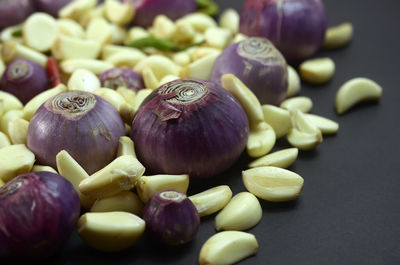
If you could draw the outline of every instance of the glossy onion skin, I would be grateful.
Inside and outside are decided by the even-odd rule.
[[[240,17],[240,32],[248,36],[260,36],[268,38],[281,52],[289,63],[294,64],[299,63],[315,54],[319,49],[323,42],[327,25],[327,14],[322,0],[248,0],[244,3]]]
[[[31,0],[0,0],[0,30],[1,30],[7,27],[22,23],[28,16],[34,12],[33,4]]]
[[[65,150],[90,174],[99,170],[109,163],[115,158],[117,151],[119,138],[125,134],[125,129],[124,124],[117,110],[109,103],[103,99],[88,92],[74,90],[76,91],[63,92],[47,100],[37,111],[32,118],[28,128],[27,143],[27,147],[35,154],[37,163],[51,166],[56,169],[56,156],[59,151]],[[72,116],[62,114],[52,108],[52,100],[60,95],[68,93],[76,93],[89,94],[95,97],[95,103],[94,107],[83,114]]]
[[[21,102],[25,104],[31,99],[38,94],[49,88],[48,87],[48,79],[47,74],[44,68],[35,62],[25,59],[17,59],[12,62],[7,66],[5,71],[1,79],[0,84],[0,89],[10,93],[16,96]],[[19,72],[23,71],[22,68],[26,68],[26,74],[21,76],[17,76]]]
[[[237,77],[252,90],[262,104],[268,104],[279,105],[282,100],[285,99],[288,85],[286,60],[271,42],[264,38],[256,37],[251,37],[238,43],[233,44],[228,47],[217,57],[210,74],[210,80],[220,84],[222,75],[229,73],[233,74]],[[257,51],[256,55],[244,51],[245,47],[251,47],[253,51]]]
[[[146,223],[146,228],[154,238],[167,245],[179,245],[187,243],[194,239],[198,231],[200,223],[200,218],[196,208],[191,201],[187,198],[185,194],[175,191],[169,190],[171,191],[164,191],[154,194],[145,205],[143,217]],[[167,199],[169,198],[162,195],[163,194],[174,194],[179,197],[179,200]]]
[[[249,131],[249,127],[247,117],[239,102],[234,98],[232,94],[213,82],[195,79],[179,79],[165,84],[150,94],[142,104],[136,115],[132,124],[131,137],[135,144],[135,150],[139,160],[143,163],[147,170],[154,173],[179,174],[188,174],[194,178],[212,177],[224,171],[234,164],[245,148]],[[191,92],[186,84],[190,83],[198,84],[205,87],[206,94],[199,99],[187,104],[180,104],[172,102],[175,98],[173,93],[161,94],[173,86],[181,86]]]
[[[123,0],[123,2],[131,4],[136,10],[136,13],[133,20],[132,24],[144,27],[148,27],[152,25],[154,19],[157,15],[162,14],[168,17],[173,20],[175,20],[187,14],[195,11],[197,6],[196,0]]]
[[[119,86],[123,86],[130,89],[137,91],[144,88],[144,83],[142,78],[140,74],[128,68],[113,68],[102,73],[99,77],[102,87],[110,88],[116,90]]]
[[[71,0],[31,0],[34,4],[34,5],[37,10],[38,11],[47,13],[57,18],[59,10],[63,8],[63,7],[73,1]]]
[[[33,263],[31,262],[42,260],[57,253],[66,243],[74,229],[80,213],[80,203],[78,194],[74,189],[71,183],[61,176],[54,173],[41,171],[43,172],[29,173],[18,176],[0,188],[0,260],[16,263],[25,262]]]

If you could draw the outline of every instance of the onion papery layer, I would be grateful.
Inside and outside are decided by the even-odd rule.
[[[187,174],[195,178],[215,176],[232,166],[244,149],[248,138],[249,128],[247,117],[240,104],[231,93],[212,82],[193,79],[180,79],[168,83],[155,90],[145,101],[138,111],[132,124],[131,137],[135,143],[135,147],[138,158],[145,166],[148,171],[155,173],[180,174]]]
[[[51,166],[56,168],[56,156],[59,151],[65,150],[90,174],[102,168],[113,160],[117,153],[119,137],[125,135],[125,129],[124,124],[117,110],[109,103],[103,99],[93,94],[87,92],[75,90],[61,93],[51,98],[40,107],[33,117],[28,128],[27,146],[35,155],[38,163]]]

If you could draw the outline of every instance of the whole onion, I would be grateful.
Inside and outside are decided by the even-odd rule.
[[[48,79],[47,74],[44,68],[35,62],[25,59],[17,59],[10,63],[7,67],[0,81],[0,89],[10,93],[16,96],[22,103],[26,103],[35,96],[44,90],[48,89]]]
[[[32,0],[37,11],[45,12],[53,16],[54,17],[58,17],[58,13],[60,9],[61,9],[66,5],[73,1],[74,0]]]
[[[65,244],[74,229],[80,213],[80,203],[78,194],[74,189],[71,183],[61,176],[54,173],[42,171],[43,172],[29,173],[18,176],[0,188],[0,260],[3,262],[7,261],[15,263],[24,262],[34,262],[56,254]]]
[[[138,158],[149,171],[155,173],[180,174],[188,174],[192,177],[212,177],[229,168],[238,158],[245,148],[249,131],[249,125],[246,115],[239,102],[234,98],[232,94],[213,82],[195,79],[179,79],[165,84],[150,94],[142,104],[136,115],[132,124],[131,137],[135,144],[135,150]]]
[[[155,238],[168,245],[179,245],[187,243],[194,239],[198,231],[200,223],[200,218],[195,206],[185,194],[172,190],[167,190],[154,194],[146,204],[144,210],[143,218],[146,223],[146,228],[151,234]]]
[[[56,167],[56,156],[59,151],[65,150],[90,174],[102,168],[113,160],[117,153],[119,138],[125,134],[125,129],[124,124],[118,112],[115,107],[103,99],[89,92],[75,90],[60,93],[47,100],[36,112],[29,123],[27,139],[27,147],[35,154],[37,162],[40,164]]]
[[[215,82],[221,84],[221,76],[228,73],[234,74],[237,77],[252,90],[262,104],[269,104],[278,105],[286,96],[288,84],[287,73],[287,67],[285,59],[268,39],[259,37],[251,37],[229,46],[219,55],[214,63],[210,76],[210,80]]]
[[[119,87],[125,87],[137,91],[144,88],[144,83],[142,78],[140,74],[128,68],[113,68],[102,73],[99,77],[102,87],[110,88],[115,90]]]
[[[4,28],[18,24],[23,22],[28,16],[34,12],[34,8],[31,0],[0,0],[0,30],[4,29]]]
[[[195,11],[197,6],[196,0],[123,0],[124,3],[129,3],[135,8],[136,12],[133,20],[133,24],[144,27],[148,27],[152,25],[154,19],[157,15],[162,14],[168,17],[173,20],[177,19],[187,14]]]
[[[327,16],[323,2],[320,0],[246,0],[243,6],[240,17],[240,32],[249,36],[259,36],[268,38],[281,52],[289,63],[298,63],[314,55],[319,49],[323,42],[327,25]]]

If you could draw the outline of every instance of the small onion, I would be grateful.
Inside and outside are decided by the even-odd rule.
[[[256,37],[251,37],[227,47],[217,58],[210,73],[210,80],[220,84],[222,75],[229,73],[233,74],[249,87],[254,93],[262,104],[268,104],[279,105],[286,95],[288,85],[286,61],[281,54],[267,38]]]
[[[289,63],[298,63],[310,57],[316,53],[323,43],[327,26],[327,16],[323,2],[320,0],[248,0],[244,3],[240,17],[240,32],[248,36],[259,36],[268,38],[281,52]]]
[[[153,195],[147,203],[144,209],[143,219],[146,221],[146,228],[152,236],[167,245],[179,245],[187,243],[194,239],[198,231],[200,223],[200,218],[195,206],[185,194],[172,190],[165,191],[162,191]]]
[[[124,123],[115,107],[103,99],[89,92],[74,90],[60,93],[47,100],[36,112],[32,118],[28,127],[27,144],[28,148],[34,153],[39,164],[56,167],[56,156],[61,150],[65,150],[90,174],[102,168],[113,160],[117,153],[119,138],[125,134],[125,130]]]
[[[136,115],[132,124],[131,137],[135,144],[135,150],[138,158],[150,172],[156,173],[179,174],[188,174],[192,177],[212,177],[229,168],[238,158],[245,148],[249,131],[249,124],[245,113],[239,102],[234,98],[232,94],[213,82],[195,79],[179,79],[165,84],[150,94],[142,104]]]
[[[134,17],[133,24],[144,27],[148,27],[152,25],[154,19],[157,15],[162,14],[168,17],[173,20],[177,19],[187,14],[195,11],[197,6],[196,0],[123,0],[124,3],[128,3],[132,5],[135,9],[136,13]]]
[[[140,74],[130,69],[126,68],[113,68],[102,73],[99,77],[102,87],[110,88],[115,90],[119,87],[125,87],[137,91],[144,88],[144,83],[142,78]]]
[[[42,172],[30,173],[18,176],[0,188],[0,259],[2,262],[7,261],[15,263],[39,261],[55,254],[61,250],[69,238],[74,229],[80,213],[80,203],[78,194],[74,189],[71,183],[61,176],[57,174],[49,172],[41,171]]]
[[[74,0],[32,0],[33,3],[37,10],[38,11],[44,12],[49,14],[53,16],[54,17],[58,17],[58,13],[60,9],[61,9],[66,5],[73,1]]]
[[[16,96],[21,102],[25,104],[31,99],[35,96],[48,88],[48,79],[47,74],[44,68],[35,62],[25,59],[17,59],[10,63],[7,67],[1,79],[0,84],[0,89],[10,93]]]
[[[0,0],[0,30],[4,29],[4,28],[18,24],[23,22],[28,16],[34,12],[33,4],[31,0]]]

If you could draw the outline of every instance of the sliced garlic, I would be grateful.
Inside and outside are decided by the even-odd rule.
[[[135,186],[137,181],[144,173],[145,169],[141,163],[134,157],[130,155],[123,156],[119,156],[104,168],[96,172],[89,177],[80,182],[79,189],[85,195],[95,198],[102,198],[114,195],[122,191],[129,190]]]
[[[264,116],[263,111],[261,105],[259,101],[253,92],[240,80],[232,74],[224,74],[221,79],[222,87],[226,89],[232,93],[236,99],[240,102],[246,113],[249,120],[250,128],[253,129],[258,129],[259,123],[264,122]]]
[[[71,182],[71,183],[77,192],[79,196],[82,207],[87,210],[91,207],[95,200],[85,195],[80,192],[79,187],[80,182],[89,177],[87,173],[71,155],[67,151],[63,150],[56,155],[56,163],[59,174]]]
[[[306,60],[300,64],[299,69],[301,78],[305,81],[312,84],[322,84],[327,82],[332,79],[335,72],[335,63],[331,58],[327,57],[321,58],[315,58]]]
[[[298,148],[288,148],[268,154],[253,161],[249,164],[250,169],[251,168],[265,166],[272,166],[282,168],[286,168],[293,164],[296,159],[297,159],[298,153]]]
[[[274,105],[264,104],[266,105],[262,105],[262,109],[264,116],[264,118],[265,122],[269,124],[274,129],[276,136],[276,138],[279,138],[287,134],[292,127],[293,127],[290,113],[288,110],[278,107]]]
[[[49,166],[37,165],[33,165],[33,168],[32,166],[31,172],[39,172],[44,171],[53,173],[58,174],[58,172],[56,170]]]
[[[67,90],[67,88],[64,84],[60,84],[53,88],[44,91],[40,93],[26,103],[23,109],[23,118],[29,121],[32,117],[36,111],[46,100],[55,95],[59,93],[63,92]]]
[[[210,76],[212,68],[216,59],[219,55],[222,52],[218,51],[214,51],[203,57],[192,62],[185,67],[180,74],[181,77],[184,78],[188,77],[192,78],[196,78],[206,80],[208,80]]]
[[[323,117],[322,117],[318,115],[307,113],[306,116],[310,122],[314,124],[317,128],[319,128],[322,134],[336,134],[339,129],[339,124],[336,122],[327,118]]]
[[[254,235],[252,234],[240,231],[224,231],[216,234],[211,237],[205,242],[201,248],[199,256],[199,265],[207,265],[211,264],[220,265],[229,265],[234,264],[248,257],[257,253],[258,249],[258,243]]]
[[[77,37],[64,36],[60,36],[54,43],[52,47],[52,53],[57,60],[75,59],[73,58],[80,59],[85,58],[88,59],[95,59],[99,56],[101,48],[101,44],[93,40],[76,38]]]
[[[99,75],[104,72],[114,67],[114,65],[108,62],[92,59],[86,59],[74,58],[72,59],[68,59],[61,62],[60,67],[63,72],[67,74],[71,74],[76,70],[81,68],[86,69],[93,72],[94,74]]]
[[[263,167],[258,167],[246,170],[242,172],[242,176],[243,182],[247,190],[256,196],[264,200],[278,202],[292,200],[296,199],[300,194],[305,180],[299,175],[289,170],[270,166],[265,166]]]
[[[0,149],[0,177],[3,182],[7,182],[19,175],[30,172],[33,165],[35,161],[35,155],[23,144],[18,144],[16,145],[12,145],[4,147]]]
[[[4,147],[10,146],[11,144],[11,143],[7,135],[1,131],[0,132],[0,149]]]
[[[239,32],[239,24],[240,18],[239,14],[236,10],[232,8],[228,8],[222,12],[219,18],[219,25],[223,28],[229,29],[233,34],[235,34]]]
[[[329,27],[326,31],[324,42],[322,47],[325,49],[333,49],[340,48],[350,43],[353,37],[353,26],[350,22],[346,22],[339,25],[333,27]]]
[[[206,45],[216,48],[221,49],[223,49],[229,45],[233,37],[233,36],[232,32],[228,29],[216,27],[211,27],[206,30],[204,34]]]
[[[300,92],[301,88],[301,83],[299,75],[295,69],[291,66],[289,65],[287,66],[288,76],[288,87],[286,95],[287,98],[290,97],[297,95]]]
[[[108,20],[115,24],[120,25],[124,25],[132,21],[133,18],[135,14],[135,10],[131,4],[126,3],[122,3],[118,1],[114,0],[106,0],[104,6],[105,10],[105,16],[106,16]]]
[[[80,90],[89,92],[93,92],[93,91],[101,86],[100,81],[96,75],[92,72],[88,70],[84,69],[76,69],[78,70],[74,71],[68,81],[68,90]]]
[[[298,97],[294,97],[286,99],[280,104],[280,107],[289,110],[289,111],[292,110],[298,109],[305,113],[310,112],[313,106],[312,100],[308,97],[302,96],[296,96]]]
[[[13,109],[22,109],[23,107],[23,105],[21,101],[16,97],[13,94],[3,91],[0,90],[0,101],[2,101],[2,108],[3,114]]]
[[[180,175],[162,175],[142,176],[138,181],[137,186],[137,192],[142,201],[145,203],[156,193],[165,190],[174,190],[186,194],[189,184],[189,175],[185,174]]]
[[[214,223],[215,228],[217,231],[224,230],[246,230],[251,228],[258,224],[261,219],[262,215],[262,209],[260,203],[256,197],[252,194],[248,192],[241,192],[232,197],[232,198],[226,206],[216,215]]]
[[[16,118],[18,119],[13,120],[8,123],[8,130],[9,134],[12,144],[26,144],[27,135],[28,131],[29,123],[27,120],[20,118]]]
[[[58,27],[55,19],[51,16],[45,13],[37,12],[28,17],[24,24],[23,29],[23,35],[24,43],[29,47],[40,52],[45,52],[49,51],[59,34]]]
[[[82,215],[77,222],[77,229],[79,237],[88,245],[96,249],[107,252],[115,252],[123,250],[132,246],[142,235],[145,229],[145,221],[133,214],[125,212],[116,212],[89,212]]]
[[[248,155],[252,157],[259,157],[264,155],[268,153],[272,149],[275,144],[276,140],[276,136],[274,130],[269,124],[265,122],[261,122],[257,128],[250,130],[246,148]]]
[[[134,157],[136,157],[134,146],[134,143],[130,137],[126,136],[121,136],[119,140],[118,150],[117,152],[117,156],[130,155]]]
[[[195,206],[200,216],[201,217],[205,216],[210,215],[220,210],[226,206],[232,197],[232,192],[228,185],[221,185],[206,190],[204,191],[188,197],[192,202]]]
[[[143,212],[144,204],[136,194],[130,191],[123,191],[115,195],[101,199],[96,200],[90,209],[90,212],[112,212],[117,211],[128,212],[136,215],[141,216]]]
[[[371,79],[360,77],[354,78],[346,82],[341,86],[337,92],[336,97],[335,106],[336,104],[336,111],[338,114],[342,114],[361,102],[370,101],[377,101],[381,98],[382,94],[382,87]]]

